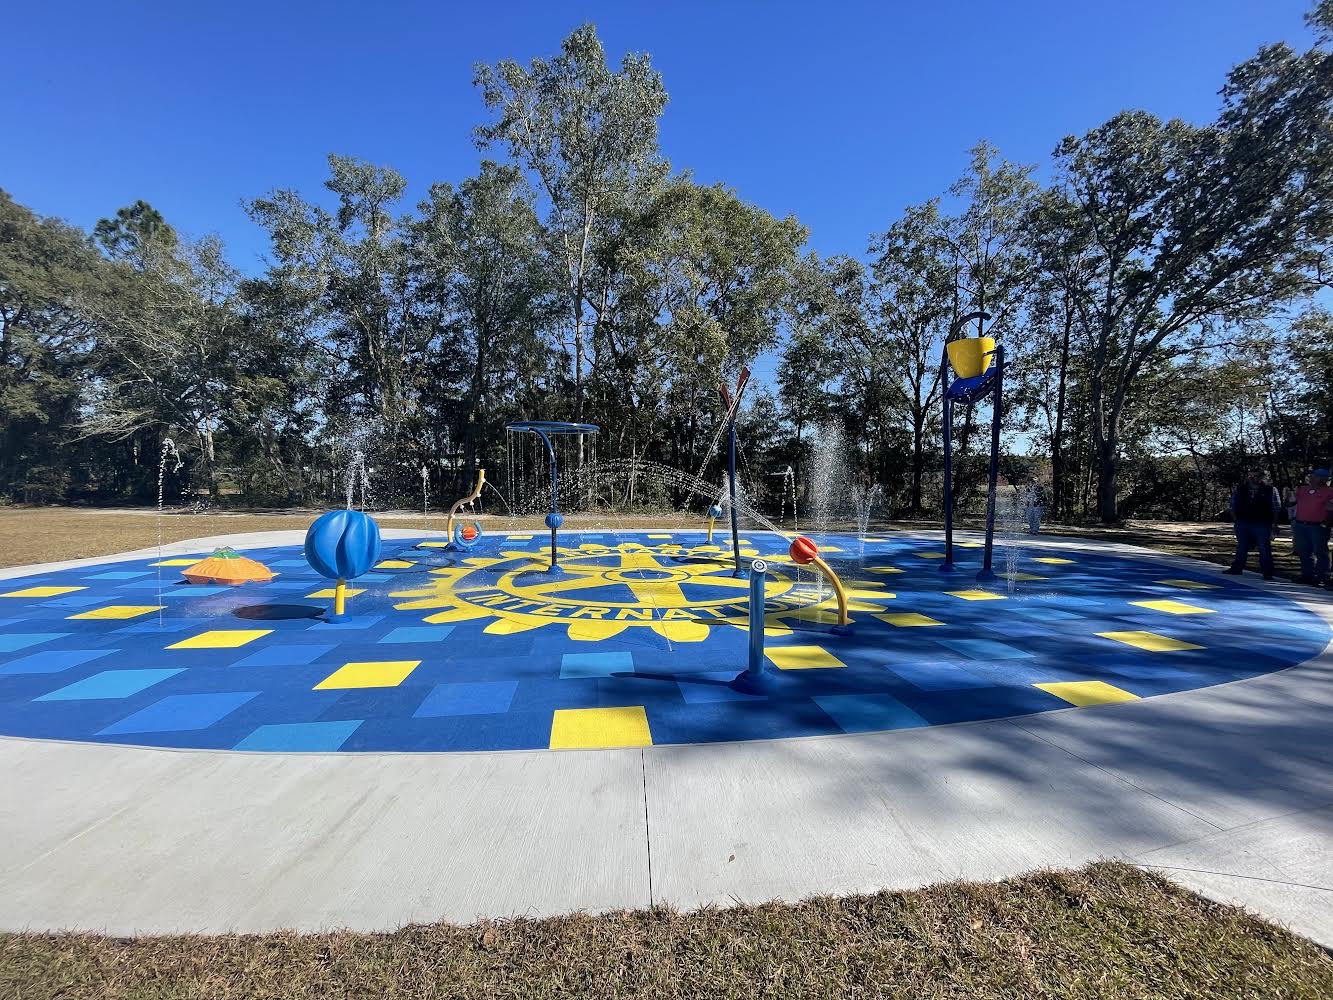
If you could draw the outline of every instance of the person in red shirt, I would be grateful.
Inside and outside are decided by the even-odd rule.
[[[1329,551],[1330,528],[1328,522],[1333,511],[1333,488],[1328,485],[1329,469],[1319,468],[1309,472],[1306,484],[1297,488],[1292,528],[1293,545],[1301,566],[1300,575],[1295,582],[1313,585],[1326,585],[1329,581]]]

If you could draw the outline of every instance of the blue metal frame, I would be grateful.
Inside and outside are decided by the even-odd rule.
[[[992,399],[991,441],[983,565],[976,578],[980,582],[993,581],[996,577],[993,568],[993,547],[998,481],[998,461],[1003,404],[1004,348],[998,343],[992,353],[993,362],[990,368],[978,376],[957,379],[949,385],[943,396],[944,491],[945,557],[940,569],[944,572],[953,571],[952,419],[954,402],[960,402],[969,408],[989,395]],[[948,371],[947,344],[943,361],[944,371]]]
[[[597,433],[601,430],[598,425],[557,421],[516,421],[505,424],[506,431],[527,432],[536,434],[546,447],[550,463],[551,487],[551,509],[546,518],[546,524],[551,531],[550,550],[550,564],[548,572],[559,573],[557,537],[563,518],[558,509],[558,463],[550,435]]]

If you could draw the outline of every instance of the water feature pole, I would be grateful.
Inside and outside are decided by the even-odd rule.
[[[994,373],[991,393],[992,407],[992,424],[986,528],[983,566],[976,579],[981,582],[993,581],[996,577],[992,567],[994,527],[996,514],[998,479],[998,465],[1002,412],[1002,401],[1004,366],[1004,346],[997,344],[994,349],[993,358]]]
[[[952,441],[952,401],[946,394],[943,404],[943,447],[944,451],[943,490],[945,553],[939,570],[943,572],[953,571],[953,545],[952,538],[953,504]]]
[[[733,689],[747,694],[762,694],[771,690],[777,679],[773,671],[767,668],[765,660],[765,586],[768,564],[762,559],[754,559],[750,565],[748,619],[748,658],[747,669],[739,674],[730,684]]]
[[[737,381],[734,398],[725,383],[720,384],[719,391],[726,410],[726,423],[729,440],[728,475],[729,483],[730,516],[734,563],[733,576],[738,577],[742,575],[738,533],[737,490],[737,474],[736,463],[737,441],[736,420],[742,396],[750,375],[748,367],[742,367]]]

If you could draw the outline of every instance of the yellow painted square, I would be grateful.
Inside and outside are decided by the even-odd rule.
[[[269,634],[274,630],[268,629],[261,630],[212,630],[201,633],[166,647],[170,649],[221,649],[238,648]]]
[[[1115,631],[1098,633],[1098,636],[1152,652],[1200,649],[1205,647],[1146,631]]]
[[[1039,683],[1034,686],[1071,704],[1080,707],[1139,700],[1137,695],[1101,681],[1076,681],[1072,682]]]
[[[672,538],[672,535],[668,533],[651,533],[646,536],[650,539],[654,539],[659,540],[666,539],[668,540]]]
[[[1005,596],[988,591],[979,589],[971,589],[949,592],[945,592],[948,596],[952,596],[963,600],[972,601],[1005,600]]]
[[[11,598],[41,598],[58,596],[86,589],[82,586],[35,586],[3,594],[0,597]]]
[[[1048,579],[1047,577],[1040,575],[1021,572],[1015,572],[1013,573],[1005,573],[997,574],[1002,578],[1010,581],[1019,582],[1038,581]]]
[[[397,687],[420,664],[420,660],[399,661],[368,661],[347,663],[315,685],[314,690]]]
[[[1075,561],[1071,559],[1060,557],[1038,557],[1033,561],[1051,565],[1058,565],[1073,564]]]
[[[869,567],[868,572],[879,574],[895,574],[904,572],[904,570],[890,566],[885,566],[881,567]]]
[[[831,653],[822,647],[814,645],[794,645],[768,648],[765,652],[768,658],[781,670],[791,670],[841,668],[846,665]]]
[[[1175,615],[1209,614],[1216,613],[1214,609],[1201,607],[1178,601],[1167,599],[1157,600],[1133,601],[1129,604]]]
[[[530,540],[535,536],[532,534],[510,534],[506,536],[508,540]]]
[[[195,557],[173,558],[151,563],[150,565],[156,567],[185,567],[194,565],[204,559],[204,556],[193,556]]]
[[[919,552],[913,554],[917,556],[917,557],[925,559],[944,559],[944,553],[940,552]]]
[[[916,627],[941,626],[946,624],[928,616],[916,613],[896,613],[892,614],[878,614],[874,616],[879,619],[897,627]]]
[[[336,595],[336,588],[325,588],[306,595],[306,597],[311,599],[320,598],[333,599]],[[350,598],[364,593],[366,589],[360,589],[348,587],[344,591],[345,597]]]
[[[973,549],[976,548],[983,548],[985,543],[973,541],[959,541],[954,543],[956,547]]]
[[[652,738],[644,706],[615,707],[575,709],[558,709],[553,714],[549,744],[550,749],[607,748],[645,746],[652,746]]]
[[[1163,579],[1163,580],[1154,581],[1159,584],[1166,585],[1178,588],[1196,590],[1217,589],[1217,585],[1184,579]]]
[[[411,568],[416,565],[414,562],[403,560],[383,560],[374,567],[377,569],[406,569]]]
[[[425,541],[418,543],[418,547],[447,548],[451,543],[447,541]]]
[[[111,605],[68,616],[68,620],[127,620],[156,611],[162,610],[165,606],[145,606]]]

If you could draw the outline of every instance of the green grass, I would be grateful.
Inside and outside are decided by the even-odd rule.
[[[30,998],[240,998],[419,997],[464,998],[739,998],[838,997],[966,998],[970,1000],[1242,998],[1327,1000],[1333,993],[1333,959],[1319,947],[1233,908],[1214,904],[1129,865],[1104,861],[1073,872],[1040,872],[994,884],[952,883],[921,890],[677,914],[667,909],[483,923],[465,928],[443,924],[408,927],[392,934],[242,935],[117,939],[86,935],[0,935],[0,996]]]

